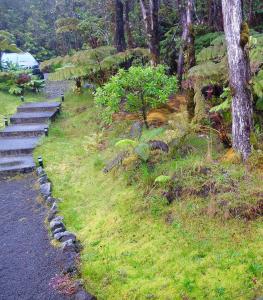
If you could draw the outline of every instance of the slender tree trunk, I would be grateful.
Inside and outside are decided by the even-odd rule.
[[[214,7],[213,9],[214,5],[214,0],[209,0],[208,3],[208,24],[211,28],[213,25],[213,13]]]
[[[230,86],[232,94],[232,130],[233,148],[242,155],[243,160],[247,160],[247,159],[251,152],[250,138],[252,127],[252,95],[250,85],[251,76],[248,50],[246,45],[249,39],[249,32],[248,25],[243,21],[242,0],[222,0],[224,23],[224,27],[227,45],[227,49],[229,70],[229,74]]]
[[[149,125],[147,119],[147,111],[145,102],[143,93],[141,93],[142,110],[142,114],[144,122],[145,125],[147,129],[149,129]]]
[[[178,84],[181,89],[181,87],[182,79],[184,71],[184,53],[186,46],[186,42],[187,38],[188,30],[186,22],[186,12],[185,7],[182,7],[182,5],[181,1],[178,1],[178,7],[181,17],[181,25],[183,29],[181,39],[181,44],[179,52],[178,63],[177,71],[178,79]]]
[[[131,9],[131,4],[129,0],[126,0],[125,5],[125,26],[127,38],[128,48],[130,49],[134,48],[134,40],[132,34],[130,20],[129,14]]]
[[[187,73],[191,67],[192,68],[196,64],[195,53],[195,38],[194,34],[193,21],[192,22],[193,17],[194,7],[193,0],[188,0],[187,2],[186,19],[188,34],[186,42],[186,55],[185,69]],[[194,89],[189,87],[186,93],[187,106],[188,116],[190,121],[194,118],[195,112],[195,105],[194,96],[195,94]]]
[[[249,8],[248,21],[250,26],[253,25],[254,19],[253,3],[253,0],[249,0]]]
[[[209,0],[208,7],[208,25],[212,28],[217,31],[223,31],[223,22],[222,9],[221,0]]]
[[[116,14],[115,19],[116,21],[115,38],[116,47],[118,52],[122,52],[126,50],[125,32],[124,29],[124,8],[123,4],[121,0],[115,0],[115,10]]]
[[[160,50],[159,29],[159,0],[149,0],[148,4],[146,0],[140,0],[140,3],[146,32],[147,36],[147,40],[149,48],[151,55],[151,62],[152,66],[157,66],[159,62],[160,58]]]
[[[193,15],[194,9],[193,0],[189,0],[187,1],[186,18],[187,33],[186,48],[186,71],[187,71],[194,66],[195,66],[196,62],[195,55],[195,40],[193,24]]]
[[[187,0],[186,7],[182,8],[181,15],[181,22],[183,29],[181,40],[181,45],[179,53],[178,64],[177,74],[178,76],[178,83],[181,89],[181,87],[183,73],[188,71],[189,69],[195,65],[195,58],[194,37],[193,24],[192,19],[194,6],[193,5],[193,0]],[[185,55],[186,57],[186,63],[185,60]]]
[[[224,29],[223,22],[222,5],[221,0],[216,0],[216,4],[215,7],[216,11],[215,18],[216,20],[215,25],[216,31],[223,31]]]

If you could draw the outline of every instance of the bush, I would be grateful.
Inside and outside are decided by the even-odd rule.
[[[15,85],[16,75],[10,72],[0,72],[0,90],[5,91],[3,92],[8,92],[12,85],[13,87],[14,83]]]
[[[40,92],[40,91],[44,86],[44,80],[38,80],[38,77],[31,74],[30,75],[28,71],[22,70],[13,70],[15,71],[4,72],[0,72],[0,90],[4,92],[7,92],[13,95],[22,95],[25,91]]]
[[[162,104],[166,103],[169,96],[177,91],[177,81],[175,77],[170,77],[166,75],[164,66],[158,66],[157,68],[147,67],[132,67],[128,70],[120,70],[117,75],[112,77],[107,84],[97,90],[95,97],[96,103],[106,108],[103,112],[104,121],[111,122],[111,117],[114,112],[120,111],[121,107],[125,106],[125,110],[131,112],[141,112],[145,124],[147,128],[149,127],[147,121],[147,113],[149,109],[158,107]]]

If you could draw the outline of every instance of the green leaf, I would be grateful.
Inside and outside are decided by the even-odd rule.
[[[170,181],[171,181],[171,177],[169,176],[162,175],[158,176],[155,180],[155,183],[166,183]]]
[[[258,100],[256,104],[256,109],[259,110],[263,111],[263,98],[262,98],[258,99]]]
[[[136,147],[134,151],[135,151],[135,152],[139,157],[141,159],[144,161],[147,161],[149,159],[150,153],[150,148],[148,144],[144,143],[143,143],[141,144],[140,144]]]
[[[119,141],[114,145],[117,147],[122,148],[126,148],[126,149],[131,147],[133,148],[137,145],[136,141],[134,141],[130,139],[124,139]]]

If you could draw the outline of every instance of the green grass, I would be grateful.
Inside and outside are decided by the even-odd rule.
[[[154,174],[145,166],[128,171],[118,170],[106,175],[101,171],[105,163],[112,154],[114,142],[127,133],[127,123],[118,123],[101,133],[97,112],[90,95],[79,96],[67,96],[62,115],[51,128],[50,135],[37,150],[35,154],[43,156],[47,172],[53,183],[54,196],[62,199],[60,209],[69,230],[76,232],[84,247],[81,257],[81,269],[87,290],[98,296],[98,299],[170,299],[247,300],[263,294],[263,229],[262,218],[251,222],[235,219],[226,220],[220,216],[212,217],[203,210],[209,206],[210,199],[190,196],[169,205],[165,202],[158,189],[149,192],[149,187],[156,176],[163,174],[179,174],[186,187],[196,187],[208,179],[195,175],[191,175],[190,171],[205,163],[206,147],[199,137],[191,137],[190,142],[195,145],[197,151],[185,157],[179,157],[175,160],[164,161],[153,170]],[[262,189],[262,175],[256,175],[250,179],[244,178],[244,168],[238,165],[218,164],[210,164],[217,184],[226,184],[222,169],[228,169],[231,177],[240,187],[238,192],[225,194],[235,204],[243,197],[250,197],[250,191]]]

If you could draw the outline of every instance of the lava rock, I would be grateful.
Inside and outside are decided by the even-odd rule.
[[[82,290],[77,293],[76,294],[74,300],[94,300],[98,299],[94,296],[85,292],[86,291]]]
[[[54,221],[59,221],[57,222],[62,221],[63,221],[64,217],[60,216],[56,216],[54,219]]]
[[[62,247],[62,251],[63,253],[70,252],[76,252],[76,253],[80,252],[81,248],[81,245],[77,242],[71,239],[68,240],[64,242],[63,241]]]
[[[47,183],[40,185],[40,190],[42,195],[47,199],[49,196],[50,198],[51,192],[51,183],[47,182],[49,183]]]
[[[47,197],[46,201],[49,207],[50,206],[51,206],[55,203],[56,199],[50,196],[48,197]]]
[[[44,175],[42,175],[38,180],[39,184],[41,185],[47,183],[48,183],[48,178],[46,174]]]
[[[141,137],[143,128],[143,123],[139,121],[135,122],[132,126],[130,130],[130,137],[135,139],[135,138],[139,139]]]
[[[58,209],[57,204],[58,203],[54,202],[50,210],[52,212],[58,212]]]
[[[60,221],[58,221],[54,219],[54,221],[53,219],[50,223],[50,228],[53,233],[57,228],[61,228],[61,227],[65,229],[66,229],[64,224]]]
[[[57,212],[52,211],[51,210],[48,214],[47,218],[48,222],[51,222],[56,216]]]
[[[58,213],[57,203],[55,202],[54,202],[48,214],[48,217],[47,218],[50,223],[53,219],[57,218],[56,217],[57,212]]]
[[[66,231],[62,232],[61,232],[54,235],[54,237],[55,239],[60,241],[63,242],[67,241],[68,240],[76,241],[76,235],[70,232]]]
[[[71,275],[75,275],[79,274],[78,268],[77,265],[78,257],[79,255],[75,252],[68,252],[63,254],[63,273],[66,274],[70,273]]]
[[[46,174],[43,168],[42,167],[38,167],[36,171],[38,177],[39,175],[39,177],[45,175],[46,175]]]
[[[60,227],[58,228],[53,231],[53,235],[66,231],[65,230],[63,227]]]

